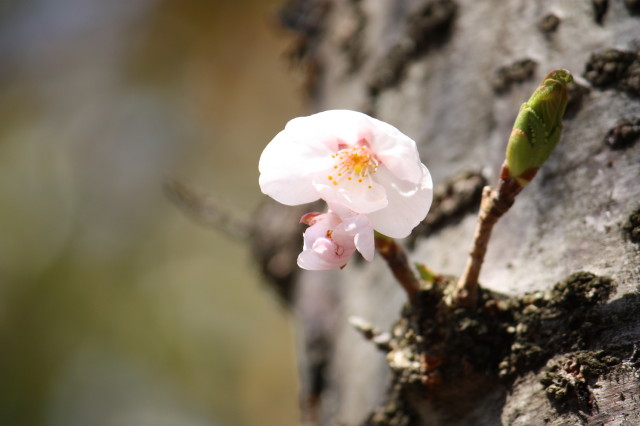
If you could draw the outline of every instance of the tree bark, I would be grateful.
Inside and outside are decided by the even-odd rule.
[[[379,254],[373,262],[353,262],[337,273],[297,271],[293,247],[303,245],[298,224],[270,226],[268,221],[291,208],[266,202],[260,213],[265,221],[254,232],[255,253],[264,270],[280,288],[296,314],[304,414],[309,423],[325,424],[516,425],[549,424],[640,424],[638,350],[640,323],[634,313],[640,306],[638,288],[640,273],[640,143],[634,143],[640,133],[640,23],[636,1],[404,0],[291,1],[283,10],[283,23],[299,33],[294,54],[306,71],[311,112],[340,108],[361,110],[390,123],[414,139],[438,189],[435,204],[424,223],[406,243],[410,260],[423,262],[443,277],[461,275],[471,246],[482,184],[496,184],[507,141],[518,110],[549,70],[567,68],[575,77],[560,143],[535,180],[522,191],[512,208],[495,226],[480,278],[485,298],[476,314],[481,317],[503,301],[508,304],[496,325],[508,343],[502,352],[491,340],[467,342],[438,363],[459,362],[465,372],[432,374],[430,357],[437,340],[422,330],[429,312],[409,312],[406,296]],[[408,329],[417,335],[418,346],[401,346]],[[459,313],[448,313],[438,326],[447,328]],[[479,367],[475,362],[486,352],[496,359]],[[420,377],[409,380],[403,375],[411,369]],[[271,274],[269,265],[277,263],[278,270]]]

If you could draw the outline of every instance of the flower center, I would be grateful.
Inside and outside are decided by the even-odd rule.
[[[328,180],[332,182],[336,186],[345,181],[366,184],[369,189],[372,188],[372,175],[376,173],[378,168],[379,162],[375,156],[366,145],[357,145],[353,147],[342,149],[331,156],[337,160],[333,166],[334,174],[328,176]]]

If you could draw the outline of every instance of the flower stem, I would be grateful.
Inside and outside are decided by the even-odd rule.
[[[420,286],[419,282],[410,266],[404,249],[393,239],[376,233],[375,238],[375,245],[380,255],[384,258],[398,282],[403,288],[407,294],[411,305],[415,306]]]
[[[501,177],[497,190],[493,190],[488,186],[484,187],[472,248],[465,269],[456,286],[453,296],[452,305],[457,306],[473,307],[477,303],[479,285],[478,280],[493,227],[500,217],[513,205],[516,196],[523,188],[517,181],[509,177],[503,165]]]

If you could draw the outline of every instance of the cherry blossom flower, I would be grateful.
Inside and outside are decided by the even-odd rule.
[[[365,214],[375,230],[390,237],[405,238],[426,216],[432,201],[433,186],[429,170],[421,163],[415,142],[391,125],[358,112],[346,110],[331,110],[305,117],[295,118],[269,143],[262,153],[259,164],[260,177],[259,181],[262,191],[276,200],[287,205],[303,204],[322,198],[331,206],[341,206],[358,214]]]
[[[304,232],[304,247],[297,260],[298,265],[302,268],[310,270],[322,270],[343,268],[357,249],[366,260],[372,260],[374,253],[374,234],[373,229],[367,217],[363,215],[351,214],[343,220],[338,214],[330,210],[326,213],[308,213],[301,218],[301,222],[311,226]]]

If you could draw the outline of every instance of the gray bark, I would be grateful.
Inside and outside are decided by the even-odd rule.
[[[513,297],[548,289],[578,270],[612,278],[616,289],[601,309],[620,320],[580,349],[593,352],[635,344],[640,338],[640,323],[631,315],[620,314],[638,309],[636,294],[640,275],[640,246],[632,240],[629,219],[640,205],[640,143],[632,142],[640,114],[640,61],[637,56],[640,37],[640,22],[632,1],[593,2],[584,0],[529,1],[509,0],[335,0],[328,3],[296,2],[289,7],[303,12],[289,24],[302,33],[299,55],[308,75],[312,111],[342,108],[364,111],[392,124],[415,139],[437,187],[466,171],[480,172],[491,185],[495,183],[510,130],[519,107],[551,69],[565,68],[573,72],[576,81],[560,144],[534,180],[519,196],[513,208],[496,224],[480,279],[484,287]],[[298,325],[303,383],[302,398],[308,420],[322,424],[363,424],[373,411],[388,401],[392,374],[385,353],[363,337],[348,321],[354,315],[387,332],[399,318],[406,297],[379,256],[374,262],[352,262],[345,270],[334,272],[297,272],[291,243],[285,253],[269,243],[269,234],[301,245],[300,228],[281,226],[256,230],[256,251],[269,276],[269,261],[277,257],[278,271],[272,277],[287,288]],[[592,375],[566,367],[576,360],[579,352],[555,353],[536,368],[520,371],[511,380],[470,378],[471,393],[446,382],[440,389],[452,395],[428,396],[421,387],[404,389],[403,397],[412,412],[407,424],[531,425],[536,424],[640,424],[640,395],[635,352],[622,351],[610,368]],[[464,267],[475,227],[476,200],[430,228],[428,235],[417,235],[409,253],[411,260],[423,262],[440,274],[460,275]],[[588,406],[557,404],[543,380],[555,364],[568,379],[583,383]],[[628,57],[622,66],[609,56],[608,76],[591,57],[613,47]],[[629,119],[630,139],[617,140],[608,133],[621,118]],[[291,210],[268,203],[268,212]],[[570,391],[582,385],[564,382]]]

